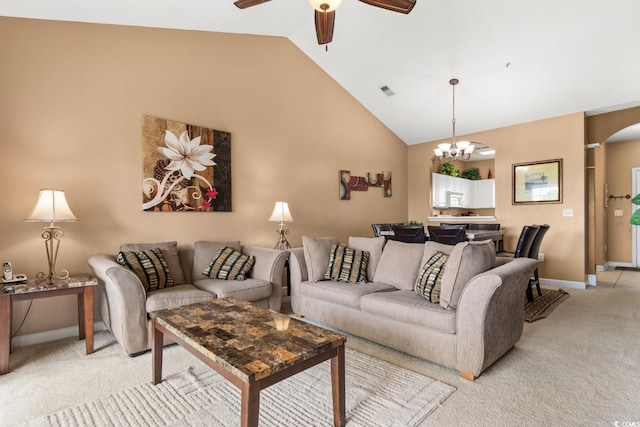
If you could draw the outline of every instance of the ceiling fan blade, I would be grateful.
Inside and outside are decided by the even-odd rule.
[[[401,13],[408,14],[413,8],[415,6],[416,0],[359,0],[362,2],[374,6]]]
[[[242,9],[257,5],[270,1],[271,0],[238,0],[234,2],[234,5],[239,8]]]
[[[335,18],[335,11],[327,12],[322,12],[315,10],[315,22],[316,28],[317,40],[319,45],[330,43],[332,40],[334,28]]]

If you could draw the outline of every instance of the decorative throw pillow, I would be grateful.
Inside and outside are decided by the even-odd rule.
[[[126,251],[141,251],[158,248],[161,250],[170,272],[175,286],[186,283],[183,271],[180,262],[177,245],[177,241],[169,241],[167,242],[143,243],[125,243],[120,246],[119,251],[125,252]]]
[[[420,271],[414,289],[416,293],[432,303],[439,303],[440,298],[441,286],[446,264],[449,258],[447,254],[436,250],[426,262],[425,262]]]
[[[225,246],[219,250],[210,264],[203,272],[205,276],[216,279],[229,280],[245,280],[248,273],[252,270],[255,263],[255,257],[245,255],[229,247]]]
[[[335,244],[339,244],[340,243],[338,239],[333,237],[325,237],[315,238],[306,236],[302,236],[303,249],[306,267],[307,267],[308,277],[308,281],[317,282],[323,280],[328,267],[331,247]]]
[[[365,283],[367,280],[367,268],[369,261],[369,252],[350,248],[342,245],[332,245],[330,253],[329,265],[325,275],[325,279],[341,282],[354,283]]]
[[[160,248],[154,248],[140,251],[120,251],[117,256],[116,260],[119,264],[132,270],[140,280],[144,287],[146,292],[149,292],[164,288],[173,286],[174,284],[170,271]]]

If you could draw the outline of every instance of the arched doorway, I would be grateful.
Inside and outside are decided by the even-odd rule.
[[[606,146],[605,141],[617,132],[629,126],[640,122],[640,106],[587,117],[587,132],[585,144],[585,167],[586,183],[585,194],[587,217],[585,226],[586,242],[585,272],[587,276],[587,284],[596,285],[596,276],[597,268],[605,265],[608,260],[606,243],[607,239],[607,212],[605,206],[606,162]]]

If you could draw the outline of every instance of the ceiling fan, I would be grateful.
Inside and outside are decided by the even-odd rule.
[[[315,21],[317,40],[320,45],[332,42],[335,18],[335,10],[342,2],[342,0],[308,0],[315,10]],[[359,0],[363,3],[393,11],[408,14],[414,7],[416,0]],[[270,1],[272,0],[238,0],[234,2],[236,7],[243,9]]]

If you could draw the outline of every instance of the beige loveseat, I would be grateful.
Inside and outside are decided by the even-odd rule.
[[[474,379],[511,348],[520,338],[523,328],[525,293],[528,281],[537,264],[535,259],[519,258],[497,263],[493,242],[466,242],[451,246],[429,241],[424,244],[406,243],[378,238],[350,238],[346,247],[370,252],[366,283],[348,283],[325,280],[332,245],[337,243],[337,239],[303,237],[303,248],[290,249],[291,301],[294,313],[338,329],[457,370],[466,378]],[[430,302],[414,290],[421,271],[437,250],[448,255],[441,281],[438,303]]]
[[[209,300],[213,298],[236,297],[276,311],[280,311],[282,299],[282,273],[289,252],[272,249],[247,246],[242,247],[239,241],[226,242],[206,241],[196,241],[192,247],[178,247],[176,242],[168,242],[145,244],[129,244],[121,246],[120,251],[136,251],[160,248],[174,282],[173,286],[147,292],[141,281],[133,271],[117,263],[115,255],[95,255],[88,258],[88,262],[100,283],[100,303],[102,320],[129,355],[137,355],[149,349],[151,342],[149,312]],[[212,279],[203,275],[203,271],[208,267],[219,250],[226,245],[243,254],[255,256],[255,264],[245,280],[230,280]]]

